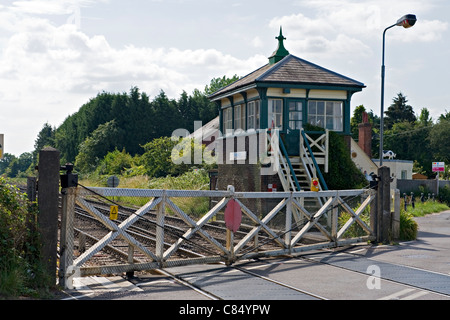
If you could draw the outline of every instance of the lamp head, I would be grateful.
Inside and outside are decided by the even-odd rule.
[[[411,14],[407,14],[398,20],[396,25],[399,26],[403,26],[404,28],[408,28],[412,27],[416,23],[417,19],[415,15]]]

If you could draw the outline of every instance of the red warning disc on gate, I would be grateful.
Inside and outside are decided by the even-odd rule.
[[[239,229],[242,219],[242,214],[240,205],[233,199],[229,200],[229,201],[225,210],[225,221],[227,229],[228,229],[234,233],[235,232]]]

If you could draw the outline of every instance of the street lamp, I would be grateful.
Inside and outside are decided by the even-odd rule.
[[[383,164],[383,142],[384,120],[384,93],[385,71],[385,35],[387,30],[396,26],[403,26],[404,28],[408,28],[413,27],[417,20],[415,15],[411,14],[407,14],[402,17],[394,24],[386,28],[383,33],[383,40],[382,59],[381,82],[381,104],[380,127],[380,147],[379,151],[380,163],[380,168]]]

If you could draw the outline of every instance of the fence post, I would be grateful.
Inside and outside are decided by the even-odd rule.
[[[286,209],[285,226],[286,230],[285,237],[285,243],[289,245],[289,251],[291,251],[292,247],[291,248],[292,231],[291,233],[292,225],[292,208],[293,194],[291,191],[288,201],[286,205]]]
[[[333,246],[337,247],[338,241],[338,218],[339,214],[338,205],[338,191],[336,191],[336,195],[331,205],[332,206],[331,213],[331,236],[336,244]]]
[[[378,169],[378,177],[377,206],[377,241],[385,243],[390,241],[391,233],[391,225],[390,194],[390,185],[391,181],[390,174],[390,168],[384,166]]]
[[[37,220],[38,224],[38,229],[40,233],[42,241],[42,247],[41,251],[43,264],[50,275],[55,274],[57,269],[57,246],[58,224],[59,179],[60,163],[60,152],[54,148],[46,147],[40,151],[39,155],[38,174],[38,205],[39,211]]]
[[[394,209],[392,213],[392,236],[393,240],[395,240],[399,239],[400,235],[400,206],[401,208],[400,201],[400,190],[396,189],[394,190],[393,191],[393,209]]]
[[[161,267],[163,267],[164,244],[164,236],[165,214],[166,192],[164,189],[161,202],[157,207],[156,230],[156,247],[155,252],[157,257],[158,257]]]
[[[74,215],[76,191],[75,186],[61,189],[62,199],[61,228],[60,237],[60,255],[59,278],[59,285],[66,289],[73,289],[73,285],[71,282],[71,278],[73,275],[74,269],[70,273],[69,267],[73,267],[74,238]],[[80,234],[80,240],[82,237]]]

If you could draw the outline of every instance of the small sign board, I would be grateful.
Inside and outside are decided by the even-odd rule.
[[[240,152],[232,152],[228,155],[230,155],[230,161],[242,161],[247,159],[247,153],[246,151],[242,151]]]
[[[120,181],[118,177],[114,175],[112,176],[110,176],[107,181],[107,186],[111,188],[115,188],[119,186]]]
[[[113,205],[111,206],[110,207],[110,220],[117,220],[118,218],[118,207],[117,205]]]
[[[233,232],[234,233],[238,230],[241,224],[242,216],[241,208],[239,204],[233,199],[229,200],[229,201],[225,210],[225,221],[227,229]]]
[[[443,162],[433,162],[432,165],[432,172],[444,172],[445,170],[445,163]]]

